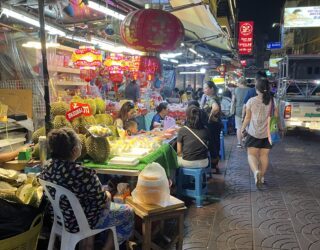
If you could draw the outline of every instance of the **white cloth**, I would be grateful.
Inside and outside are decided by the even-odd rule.
[[[251,112],[251,118],[249,126],[248,133],[252,136],[259,139],[267,138],[268,136],[267,128],[268,124],[268,119],[270,108],[271,102],[267,105],[264,104],[261,96],[257,96],[250,99],[249,100],[246,105],[246,108],[250,110]]]
[[[208,158],[200,160],[191,161],[185,160],[181,157],[178,157],[178,164],[180,167],[191,168],[205,168],[207,167],[209,163]]]

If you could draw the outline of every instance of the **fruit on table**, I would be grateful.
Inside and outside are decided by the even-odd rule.
[[[69,105],[67,103],[60,101],[56,102],[54,102],[50,104],[50,110],[52,117],[54,117],[58,115],[62,115],[65,116],[67,111],[69,110]]]
[[[36,159],[40,159],[39,147],[39,143],[35,144],[35,145],[32,152],[32,158]]]
[[[32,135],[32,139],[33,143],[38,143],[39,139],[40,136],[44,136],[46,135],[45,132],[45,127],[43,127],[45,126],[41,127],[35,131]]]
[[[87,130],[86,131],[86,127],[91,125],[95,125],[96,123],[94,116],[81,116],[72,120],[72,126],[73,128],[77,133],[86,134]]]
[[[112,125],[113,123],[113,119],[111,115],[107,114],[97,114],[94,116],[97,124],[105,125],[109,126],[107,125]]]
[[[95,99],[96,109],[96,114],[104,114],[106,110],[106,105],[105,101],[101,98],[97,98]]]
[[[107,159],[110,153],[110,147],[107,139],[105,138],[94,138],[93,136],[89,136],[86,140],[86,147],[88,154],[93,160],[94,162],[99,163],[104,163]]]
[[[65,127],[72,128],[72,126],[70,122],[68,121],[64,115],[56,115],[52,123],[53,124],[53,128],[56,129],[62,128]]]
[[[100,136],[104,136],[108,134],[111,134],[111,130],[107,127],[104,127],[100,125],[95,125],[93,126],[92,126],[88,129],[91,134],[93,135]]]

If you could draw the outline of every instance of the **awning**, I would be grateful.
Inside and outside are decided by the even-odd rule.
[[[171,12],[181,20],[186,30],[186,35],[194,39],[203,38],[208,38],[208,40],[204,42],[211,46],[227,51],[231,51],[231,49],[228,35],[224,32],[222,30],[217,21],[213,15],[210,11],[209,6],[203,5],[196,6],[190,7],[184,9]],[[170,5],[174,8],[189,4],[195,4],[201,2],[201,0],[170,0]],[[216,35],[222,35],[221,37],[209,40],[210,36],[214,36]]]

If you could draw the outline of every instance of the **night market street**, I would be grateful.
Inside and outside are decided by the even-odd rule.
[[[203,208],[197,208],[193,205],[189,208],[187,217],[185,221],[185,235],[183,249],[311,249],[320,249],[320,171],[319,136],[306,132],[289,132],[282,144],[275,147],[271,152],[271,165],[267,173],[265,186],[258,190],[255,185],[247,160],[245,150],[236,148],[236,139],[232,136],[225,137],[227,154],[224,170],[226,175],[215,175],[209,182],[209,196],[210,204],[205,204]]]

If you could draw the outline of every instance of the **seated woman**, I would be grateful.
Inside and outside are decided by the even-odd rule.
[[[178,162],[179,166],[183,167],[192,168],[204,168],[208,166],[208,152],[209,132],[201,121],[201,113],[199,108],[193,105],[187,107],[186,116],[187,114],[186,125],[179,130],[177,140],[177,146]]]
[[[161,102],[156,109],[157,113],[153,118],[151,123],[150,130],[154,130],[153,129],[161,126],[162,124],[162,122],[167,114],[168,114],[168,103],[164,102]]]
[[[111,196],[109,192],[104,191],[102,186],[94,170],[83,167],[75,161],[81,155],[81,143],[79,138],[73,130],[68,128],[53,129],[48,136],[48,142],[49,148],[52,158],[42,172],[40,178],[47,181],[63,186],[74,193],[79,200],[86,216],[89,224],[92,229],[96,229],[113,226],[116,226],[118,240],[120,244],[129,238],[133,232],[134,216],[133,210],[127,205],[118,204],[111,202]],[[61,206],[65,210],[64,217],[65,215],[67,229],[71,232],[78,232],[78,227],[74,214],[69,203],[66,199],[62,199]],[[110,233],[104,249],[113,249],[113,245],[112,234]]]
[[[134,103],[129,101],[123,104],[119,112],[118,117],[115,121],[114,124],[115,125],[118,127],[123,129],[124,128],[124,124],[131,119],[135,118],[134,117],[135,111]]]

